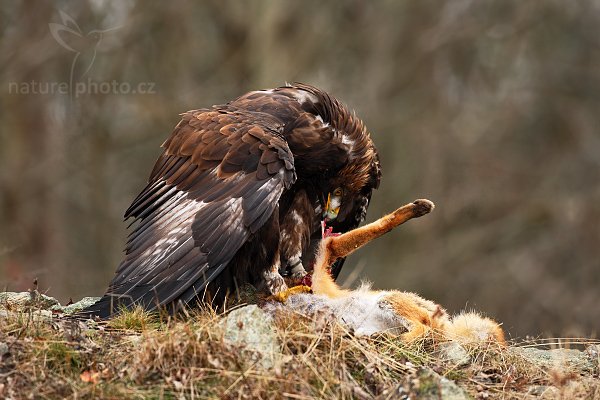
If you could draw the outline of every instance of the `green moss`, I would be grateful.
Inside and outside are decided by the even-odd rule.
[[[449,370],[443,375],[448,379],[454,381],[460,381],[467,378],[468,376],[467,372],[466,372],[462,370],[458,370],[452,369],[454,370]]]
[[[47,342],[47,346],[44,347],[42,351],[44,353],[48,368],[53,370],[66,372],[73,371],[78,371],[81,369],[82,363],[80,354],[63,342]]]
[[[435,397],[439,395],[439,386],[432,377],[421,377],[419,383],[417,390],[418,396],[429,397]]]

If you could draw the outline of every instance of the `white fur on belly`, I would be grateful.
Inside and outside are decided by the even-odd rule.
[[[386,303],[381,301],[385,293],[372,292],[359,290],[351,293],[344,297],[332,299],[322,295],[308,294],[298,294],[289,297],[284,307],[306,315],[314,314],[319,311],[329,311],[339,321],[353,330],[355,335],[362,336],[383,332],[402,333],[407,331],[411,326],[410,322],[394,313]]]

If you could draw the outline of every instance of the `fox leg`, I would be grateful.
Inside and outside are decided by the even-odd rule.
[[[327,256],[323,261],[329,266],[339,258],[345,257],[349,255],[372,240],[377,238],[390,231],[396,227],[411,219],[420,217],[431,212],[434,208],[434,204],[428,200],[420,199],[401,207],[389,214],[373,222],[335,237],[330,237],[324,240],[324,252]]]
[[[331,236],[322,240],[320,251],[315,264],[312,277],[312,288],[314,293],[327,295],[330,297],[337,297],[345,295],[347,291],[340,288],[335,282],[329,273],[328,269],[337,259],[345,257],[372,240],[379,237],[412,218],[416,218],[424,215],[430,212],[434,209],[434,205],[431,201],[423,199],[419,199],[411,203],[403,206],[391,213],[373,222],[345,233],[338,236]]]
[[[450,322],[445,310],[437,304],[431,301],[424,299],[416,294],[409,292],[390,291],[380,299],[379,303],[384,305],[391,310],[398,316],[409,321],[409,326],[408,331],[402,334],[403,340],[409,342],[429,336],[437,337],[441,337],[446,328]]]

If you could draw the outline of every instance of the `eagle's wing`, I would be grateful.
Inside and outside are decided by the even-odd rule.
[[[249,112],[230,107],[186,112],[172,135],[163,145],[164,151],[157,161],[147,185],[125,213],[125,218],[133,218],[139,223],[128,239],[125,258],[119,266],[106,294],[101,300],[85,312],[105,317],[113,313],[115,304],[141,303],[146,309],[153,309],[176,300],[189,301],[197,294],[202,294],[207,284],[220,273],[250,236],[263,226],[273,212],[284,188],[289,188],[296,179],[293,156],[286,142],[279,134],[281,123],[267,115]]]

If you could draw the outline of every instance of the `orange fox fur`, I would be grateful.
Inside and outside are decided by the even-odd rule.
[[[388,291],[375,291],[364,285],[357,290],[343,289],[334,281],[329,272],[329,268],[336,259],[346,256],[370,241],[388,232],[395,227],[409,220],[429,213],[434,207],[433,203],[427,200],[418,200],[404,206],[374,222],[336,237],[325,238],[322,242],[312,275],[312,295],[300,294],[288,296],[287,305],[305,310],[316,302],[320,305],[330,308],[338,318],[354,329],[357,334],[370,334],[383,331],[396,331],[402,334],[403,340],[410,341],[430,335],[443,339],[453,340],[461,343],[489,341],[505,345],[504,333],[497,322],[474,313],[463,313],[450,318],[442,307],[413,293],[392,290]]]

